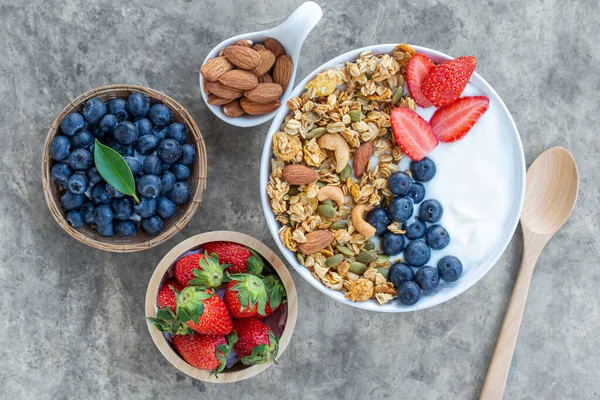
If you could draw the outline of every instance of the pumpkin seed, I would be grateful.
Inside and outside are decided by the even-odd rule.
[[[353,110],[349,112],[350,117],[353,122],[357,122],[361,121],[362,114],[361,110]]]
[[[350,262],[349,269],[350,271],[356,274],[361,275],[367,270],[367,266],[364,264],[360,262],[352,262],[351,264]]]
[[[321,136],[326,133],[326,128],[320,127],[318,128],[316,128],[310,131],[306,134],[306,139],[310,139],[322,137]]]
[[[337,245],[335,246],[338,251],[344,255],[349,256],[353,256],[354,254],[348,247],[341,245]]]
[[[288,194],[291,196],[295,196],[299,194],[300,192],[297,186],[291,186],[289,190],[288,189]]]
[[[388,269],[377,267],[378,272],[387,280],[388,278]]]
[[[304,265],[305,259],[304,261],[304,256],[299,252],[297,252],[296,255],[296,257],[299,263],[303,265]]]
[[[361,252],[355,257],[356,261],[367,264],[373,261],[377,258],[377,254],[370,252]]]
[[[376,245],[372,242],[370,241],[366,241],[363,247],[366,250],[373,250],[375,246]]]
[[[380,254],[377,258],[377,262],[378,264],[382,264],[388,262],[390,258],[388,255],[384,254]]]
[[[352,170],[349,164],[340,172],[340,180],[344,182],[351,176]]]
[[[337,254],[328,258],[327,259],[325,263],[327,267],[335,267],[339,265],[344,259],[344,255],[342,254]]]
[[[403,87],[399,87],[395,89],[392,96],[392,104],[395,105],[399,102],[404,92],[403,91]]]
[[[346,229],[347,227],[347,223],[344,221],[340,221],[337,221],[331,224],[329,228],[332,230]]]
[[[335,205],[335,204],[332,199],[328,199],[324,201],[321,203],[324,204],[331,206],[332,207],[336,206]]]
[[[317,209],[319,213],[323,216],[327,218],[333,218],[336,216],[336,212],[335,208],[329,205],[325,204],[320,204]]]
[[[296,223],[296,221],[292,220],[290,220],[290,225],[293,229],[295,227]]]

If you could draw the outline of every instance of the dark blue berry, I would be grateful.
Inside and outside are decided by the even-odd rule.
[[[180,182],[182,181],[174,183],[176,184],[173,187],[167,194],[168,199],[172,201],[174,204],[178,205],[186,203],[190,199],[192,192],[191,186],[186,182]]]
[[[105,183],[101,182],[94,185],[91,190],[91,198],[94,204],[96,205],[105,204],[109,203],[111,198],[110,198],[106,192],[106,187]]]
[[[102,177],[97,170],[96,167],[91,167],[87,172],[87,173],[89,180],[89,184],[92,185],[102,181],[103,179]]]
[[[88,224],[93,224],[94,222],[94,215],[95,207],[92,202],[88,201],[85,201],[80,210],[84,218],[84,221]]]
[[[68,188],[71,193],[76,194],[83,194],[87,191],[89,184],[89,180],[88,176],[84,173],[79,172],[72,175],[69,179],[68,184]]]
[[[113,132],[113,135],[118,142],[124,145],[132,145],[136,141],[138,137],[138,133],[137,126],[133,123],[129,121],[124,121],[119,123]]]
[[[97,125],[106,114],[107,110],[106,104],[102,100],[95,98],[93,98],[86,101],[83,107],[82,113],[84,118],[89,124],[93,125]]]
[[[143,117],[148,111],[150,107],[150,99],[145,95],[141,93],[133,93],[128,97],[127,104],[127,109],[132,116],[137,117]]]
[[[137,231],[137,227],[135,223],[134,222],[130,220],[123,221],[119,220],[121,221],[116,221],[114,224],[114,229],[118,236],[125,237],[133,236],[135,235]]]
[[[376,235],[380,236],[387,232],[387,227],[393,222],[389,215],[387,211],[383,208],[377,207],[367,213],[365,219],[369,224],[376,228]]]
[[[450,236],[445,228],[440,225],[431,225],[427,230],[425,237],[427,244],[434,250],[440,250],[444,248],[449,244],[450,240]]]
[[[142,162],[138,159],[134,157],[130,156],[125,156],[124,159],[128,165],[133,175],[135,175],[141,171],[142,167]]]
[[[179,159],[182,153],[181,148],[178,142],[172,139],[165,139],[160,142],[157,152],[158,157],[163,161],[169,163],[173,163]]]
[[[432,223],[438,222],[442,217],[443,213],[443,208],[441,204],[436,200],[428,199],[421,204],[419,208],[419,215],[423,221],[427,222]]]
[[[85,195],[81,194],[74,194],[67,190],[61,197],[61,203],[64,209],[68,211],[80,208],[83,203],[85,199]]]
[[[102,132],[106,133],[110,133],[113,132],[116,127],[118,123],[118,120],[116,116],[112,114],[106,114],[102,119],[99,124],[99,128]]]
[[[64,117],[60,124],[61,131],[68,136],[72,136],[84,129],[85,123],[84,119],[82,115],[78,113],[71,113]]]
[[[94,215],[94,220],[95,224],[100,225],[105,225],[112,222],[113,218],[113,213],[111,208],[109,205],[103,204],[104,205],[99,205],[95,208]]]
[[[191,173],[190,169],[186,166],[178,163],[179,164],[174,164],[171,168],[171,170],[174,174],[177,180],[180,181],[187,180],[191,177]]]
[[[151,155],[146,157],[143,163],[143,173],[146,175],[160,175],[162,171],[162,164],[160,159],[155,155]]]
[[[72,144],[74,148],[86,148],[90,147],[93,143],[94,141],[94,137],[89,131],[83,130],[74,135],[72,139]]]
[[[190,144],[183,144],[181,147],[182,154],[180,160],[179,158],[179,163],[186,165],[191,165],[194,161],[196,158],[196,153],[192,145]]]
[[[61,161],[65,160],[70,157],[71,151],[70,153],[71,147],[71,142],[67,136],[59,135],[54,137],[51,143],[49,152],[51,158],[57,161]]]
[[[106,183],[105,186],[106,194],[111,198],[122,198],[126,195],[116,189],[111,185],[108,183]]]
[[[84,224],[84,218],[81,212],[77,210],[72,210],[67,213],[66,218],[67,222],[74,228],[77,229],[81,228]]]
[[[184,144],[187,138],[187,132],[185,126],[182,124],[177,122],[172,124],[168,127],[167,138],[173,139],[175,140],[182,145]]]
[[[111,222],[104,225],[97,225],[96,229],[98,233],[99,234],[104,237],[110,237],[114,236],[114,227],[112,222]]]
[[[139,154],[144,155],[149,155],[155,152],[158,147],[160,141],[158,137],[152,134],[148,134],[140,137],[137,141],[136,146],[135,144],[135,149]]]
[[[167,125],[171,119],[171,112],[169,108],[163,104],[156,104],[151,106],[148,113],[148,117],[154,125],[163,126]]]
[[[388,212],[391,218],[395,221],[400,222],[404,222],[408,220],[412,217],[414,211],[412,201],[405,197],[396,196],[392,199],[388,205]]]
[[[92,132],[95,138],[97,139],[104,144],[106,144],[106,140],[110,137],[112,136],[110,132],[104,132],[99,126],[95,126],[97,127],[92,128]]]
[[[129,115],[126,109],[126,103],[127,103],[125,99],[117,98],[118,99],[113,99],[108,102],[108,112],[116,116],[119,122],[125,121],[129,119]]]
[[[144,175],[138,180],[137,188],[140,194],[145,197],[149,197],[153,198],[159,195],[161,191],[161,181],[159,177],[155,175]]]
[[[124,197],[122,198],[116,198],[111,201],[111,207],[113,211],[115,218],[121,220],[126,220],[132,217],[134,211],[133,207],[133,203],[130,197]]]
[[[405,245],[405,240],[404,236],[400,234],[396,234],[388,230],[383,236],[382,241],[382,249],[385,254],[392,256],[400,254],[403,250]]]
[[[73,175],[74,172],[68,164],[64,162],[62,162],[54,165],[51,170],[51,176],[53,181],[64,187],[68,185],[69,178]]]
[[[176,178],[173,172],[168,171],[164,171],[166,172],[163,172],[161,176],[162,192],[164,194],[172,189],[174,185],[176,182]],[[163,169],[164,170],[164,166]]]
[[[154,135],[162,141],[163,140],[167,138],[168,129],[167,127],[155,126],[152,131]]]
[[[412,268],[407,264],[402,262],[398,262],[391,266],[388,272],[388,280],[393,283],[396,288],[399,288],[403,282],[409,281],[413,281],[415,276]]]
[[[171,167],[174,164],[170,163],[167,163],[163,161],[161,164],[162,171],[169,171]]]
[[[418,182],[412,182],[411,186],[408,193],[405,195],[408,197],[412,200],[414,204],[417,204],[424,200],[425,194],[425,190],[424,185]]]
[[[436,167],[434,162],[430,158],[425,157],[420,161],[411,161],[410,169],[414,179],[421,182],[427,182],[431,180],[435,176],[436,172]]]
[[[410,240],[420,239],[424,237],[427,229],[425,223],[418,217],[417,217],[405,225],[406,232],[405,235]]]
[[[142,197],[139,203],[134,205],[134,212],[141,217],[144,218],[150,217],[156,213],[157,203],[156,199],[146,197]]]
[[[419,300],[421,296],[421,290],[419,286],[415,282],[411,281],[405,281],[400,287],[398,291],[398,300],[405,305],[412,305],[416,304]]]
[[[142,219],[141,222],[142,229],[148,234],[152,236],[156,236],[162,231],[163,227],[163,222],[159,217],[155,216],[150,216],[152,217]]]
[[[393,194],[402,196],[406,195],[409,191],[412,181],[411,177],[407,173],[399,171],[392,174],[388,179],[388,188]]]
[[[88,169],[93,166],[93,158],[91,154],[88,150],[82,149],[75,149],[69,157],[69,163],[70,167],[76,171],[83,171]]]
[[[454,282],[458,280],[461,276],[463,272],[463,266],[461,262],[457,257],[451,256],[445,256],[438,261],[437,267],[439,274],[440,278],[447,282]]]
[[[112,143],[109,147],[111,147],[120,154],[124,157],[127,156],[134,156],[134,151],[132,146],[128,145],[124,145],[118,142],[114,142],[116,143]]]
[[[153,128],[152,124],[149,120],[145,118],[138,119],[135,123],[138,129],[138,133],[140,137],[145,135],[152,134],[153,132]]]
[[[425,294],[431,293],[433,291],[439,286],[439,274],[437,269],[430,266],[426,266],[417,270],[415,274],[415,281],[419,286]]]
[[[419,267],[424,265],[430,260],[431,254],[431,250],[425,241],[421,239],[416,239],[418,240],[411,241],[406,247],[403,254],[405,262],[413,267]]]
[[[160,196],[157,201],[156,212],[162,219],[166,220],[174,216],[177,208],[175,204],[165,197]]]

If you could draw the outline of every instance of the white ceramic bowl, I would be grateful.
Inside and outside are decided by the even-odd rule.
[[[517,128],[508,110],[496,92],[479,74],[474,73],[469,83],[474,89],[473,95],[486,95],[490,100],[490,110],[494,109],[496,114],[494,120],[502,131],[508,152],[506,156],[512,161],[514,179],[510,181],[508,216],[501,230],[501,236],[493,248],[478,265],[465,266],[464,275],[455,283],[442,285],[435,293],[428,296],[422,296],[419,302],[412,306],[406,306],[395,300],[382,306],[373,300],[355,303],[345,298],[342,292],[329,289],[313,277],[308,269],[298,263],[294,253],[285,247],[279,238],[278,232],[281,226],[275,219],[266,190],[270,172],[270,161],[272,157],[272,137],[281,125],[289,110],[285,104],[278,110],[268,134],[262,154],[260,174],[260,187],[262,204],[269,229],[279,248],[287,260],[303,278],[323,293],[343,303],[363,309],[384,312],[405,312],[428,308],[444,302],[462,293],[481,279],[499,259],[509,243],[517,226],[524,198],[526,169],[522,146]],[[303,92],[305,85],[321,71],[357,59],[359,54],[366,50],[370,50],[375,54],[390,53],[396,45],[385,44],[366,47],[348,52],[322,65],[306,77],[291,93],[290,97],[298,96]],[[437,64],[453,58],[450,56],[424,47],[413,46],[417,52],[425,54]]]

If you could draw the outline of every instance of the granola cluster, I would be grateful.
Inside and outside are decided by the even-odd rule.
[[[387,270],[391,264],[388,256],[378,251],[376,242],[366,239],[352,222],[351,213],[355,206],[360,205],[368,210],[387,202],[394,195],[387,189],[387,177],[399,170],[398,163],[403,154],[391,135],[390,112],[394,107],[416,108],[414,100],[404,93],[405,67],[415,51],[409,45],[398,45],[391,54],[374,55],[369,51],[362,53],[357,60],[322,72],[309,82],[301,96],[292,98],[286,103],[291,110],[277,133],[273,136],[273,158],[271,162],[271,172],[267,190],[276,219],[281,225],[279,233],[282,243],[297,255],[298,261],[311,271],[313,276],[331,289],[342,291],[348,299],[358,302],[374,299],[381,304],[389,302],[397,293],[391,282],[387,281]],[[318,181],[303,185],[290,185],[283,177],[283,170],[289,163],[308,166],[318,173]],[[311,254],[303,254],[299,247],[308,241],[306,235],[317,230],[329,230],[333,235],[333,241],[325,248]],[[378,162],[369,161],[365,170],[359,177],[354,176],[351,164],[357,149],[363,144],[370,142],[373,146],[373,155]],[[329,198],[319,202],[320,189],[326,186],[339,188],[344,197],[336,202]],[[345,140],[344,146],[332,147],[331,140],[338,135]],[[396,233],[401,232],[397,223],[389,226],[389,230]]]

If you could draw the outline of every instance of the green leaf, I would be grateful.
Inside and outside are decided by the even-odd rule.
[[[94,155],[95,165],[102,178],[120,192],[133,197],[137,203],[140,203],[135,191],[135,183],[133,175],[128,165],[122,156],[117,152],[111,148],[102,144],[95,138],[95,144]]]

